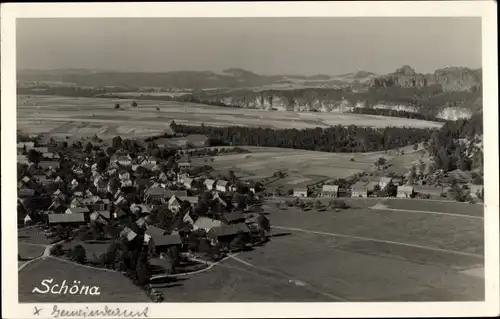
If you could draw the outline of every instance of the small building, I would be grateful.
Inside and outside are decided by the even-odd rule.
[[[470,192],[470,196],[473,198],[479,198],[479,197],[484,195],[484,189],[483,185],[477,185],[471,184],[473,185],[468,185],[469,187]]]
[[[248,226],[244,223],[230,224],[223,224],[223,222],[220,226],[211,228],[207,233],[207,238],[210,239],[212,244],[220,242],[228,243],[238,235],[241,234],[250,234],[250,230]]]
[[[109,220],[110,220],[110,212],[108,211],[96,211],[90,214],[90,221],[96,223],[104,225],[107,225]]]
[[[308,197],[308,193],[306,188],[298,188],[293,190],[293,196],[296,197]]]
[[[149,240],[154,247],[155,252],[157,253],[166,252],[170,247],[175,246],[180,246],[182,245],[182,241],[180,236],[179,233],[172,233],[172,234],[160,236],[152,236]]]
[[[194,179],[193,178],[185,177],[183,179],[183,185],[186,189],[190,189],[192,188]]]
[[[212,219],[205,217],[200,217],[194,222],[193,227],[194,230],[200,229],[203,229],[208,232],[211,228],[218,227],[222,225],[222,222],[219,220]]]
[[[23,151],[21,150],[26,149],[26,151],[30,151],[29,150],[34,148],[35,146],[34,142],[21,142],[17,144],[17,150],[19,151]]]
[[[169,210],[173,212],[175,214],[180,211],[182,201],[175,195],[171,197],[168,202],[168,206]]]
[[[385,177],[381,177],[378,184],[382,190],[386,188],[392,181],[392,179],[391,177],[387,177],[383,176]]]
[[[224,221],[228,224],[234,224],[238,223],[245,222],[245,215],[240,211],[231,211],[231,212],[224,214],[223,217]]]
[[[77,214],[81,213],[83,214],[87,214],[91,211],[86,207],[72,207],[74,208],[70,208],[66,209],[65,214]]]
[[[178,164],[179,169],[184,170],[189,169],[191,167],[191,163],[188,161],[180,161]]]
[[[351,186],[351,197],[356,198],[367,198],[368,196],[369,186],[366,184],[362,182],[359,182]]]
[[[120,236],[121,237],[125,238],[126,240],[130,242],[134,240],[137,236],[137,232],[136,234],[134,231],[127,227],[126,227],[121,231]]]
[[[398,186],[397,189],[397,197],[400,198],[412,198],[414,194],[414,190],[413,186],[408,185],[404,185],[402,186]]]
[[[44,170],[53,169],[59,169],[60,167],[60,163],[57,161],[40,161],[38,164],[39,167]]]
[[[216,183],[216,190],[220,192],[227,192],[228,190],[228,181],[222,180],[218,180]]]
[[[167,231],[158,227],[152,226],[148,226],[144,234],[144,242],[147,243],[148,243],[151,238],[156,237],[160,237],[165,235]]]
[[[321,195],[321,197],[338,197],[339,187],[338,185],[323,185]]]
[[[212,190],[214,189],[215,181],[216,180],[210,179],[206,179],[203,184],[204,184],[205,188],[208,190]]]
[[[182,201],[186,201],[190,203],[193,206],[197,204],[198,204],[199,198],[196,196],[181,196],[183,197],[179,197]]]
[[[85,224],[85,215],[82,213],[76,213],[74,214],[48,214],[48,220],[50,225],[60,224],[81,225]]]
[[[26,198],[33,197],[35,195],[35,191],[32,189],[26,188],[22,188],[18,190],[18,198]]]

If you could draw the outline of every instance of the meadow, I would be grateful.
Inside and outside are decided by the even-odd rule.
[[[385,127],[389,126],[426,128],[431,127],[440,127],[442,123],[408,119],[360,114],[340,113],[306,113],[267,111],[252,109],[237,109],[168,101],[156,101],[140,100],[136,108],[131,107],[133,99],[88,98],[77,97],[19,95],[17,101],[17,128],[29,134],[47,133],[56,138],[63,138],[67,136],[73,136],[80,137],[97,135],[104,139],[118,135],[129,138],[142,137],[169,132],[169,124],[173,119],[178,124],[224,126],[256,126],[281,129],[288,128],[301,129],[305,128],[328,127],[334,125],[352,125],[372,127]],[[114,108],[115,104],[121,104],[119,109]]]

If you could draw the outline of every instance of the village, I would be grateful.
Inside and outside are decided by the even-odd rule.
[[[271,177],[252,182],[239,180],[232,170],[225,174],[215,171],[205,162],[191,161],[191,155],[205,153],[212,156],[218,153],[249,152],[243,148],[204,151],[200,148],[186,149],[173,148],[164,143],[159,146],[153,141],[123,140],[118,135],[108,145],[96,137],[87,141],[77,141],[71,145],[64,141],[49,140],[42,143],[38,137],[25,138],[18,145],[18,227],[38,229],[48,241],[51,256],[97,267],[114,269],[123,272],[137,285],[148,291],[151,300],[162,301],[162,295],[151,288],[153,279],[166,278],[175,274],[198,271],[234,252],[257,247],[267,242],[271,235],[271,226],[261,207],[266,199],[278,200],[276,208],[296,206],[307,212],[313,208],[321,211],[346,209],[350,207],[342,198],[394,197],[410,199],[422,195],[415,191],[415,187],[403,184],[404,178],[383,176],[377,181],[365,182],[360,174],[354,182],[322,183],[308,187],[298,187],[286,189],[265,186],[286,177],[286,173],[278,171]],[[329,204],[323,203],[323,199],[330,199]],[[443,190],[435,196],[442,197]]]

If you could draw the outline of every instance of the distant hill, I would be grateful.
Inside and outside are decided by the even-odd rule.
[[[75,86],[88,88],[103,87],[111,87],[120,88],[120,92],[137,91],[147,88],[156,88],[160,90],[188,92],[190,96],[181,98],[187,101],[225,106],[274,110],[287,110],[301,112],[313,111],[320,112],[353,112],[397,116],[416,116],[428,119],[432,118],[451,119],[466,118],[482,111],[482,70],[459,67],[446,67],[429,74],[419,73],[410,66],[405,65],[390,73],[379,75],[372,72],[362,70],[335,76],[321,74],[309,76],[301,75],[261,75],[239,68],[230,68],[221,72],[203,71],[178,71],[157,73],[123,72],[71,69],[45,71],[33,70],[19,71],[17,77],[19,82],[45,83],[55,95],[59,94],[54,86],[70,83]],[[30,92],[29,87],[22,92],[41,94],[39,88],[36,92]],[[98,95],[90,89],[85,96]],[[101,89],[99,96],[107,92]]]

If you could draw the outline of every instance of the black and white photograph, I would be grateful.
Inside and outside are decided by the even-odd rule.
[[[309,7],[304,3],[187,4],[136,4],[137,12],[129,5],[83,4],[62,4],[58,13],[41,4],[2,6],[2,242],[3,278],[10,278],[8,293],[2,287],[2,297],[13,301],[20,313],[9,312],[8,318],[24,314],[24,318],[193,316],[199,302],[235,308],[223,316],[299,316],[291,310],[302,305],[316,316],[349,316],[333,309],[352,305],[354,315],[362,303],[379,306],[402,302],[417,314],[438,315],[439,302],[447,302],[450,312],[477,306],[477,314],[498,314],[498,115],[496,31],[495,3],[447,2],[439,12],[434,2],[404,3],[324,3]],[[200,309],[197,317],[221,316],[219,311]],[[383,16],[382,7],[395,12]]]

